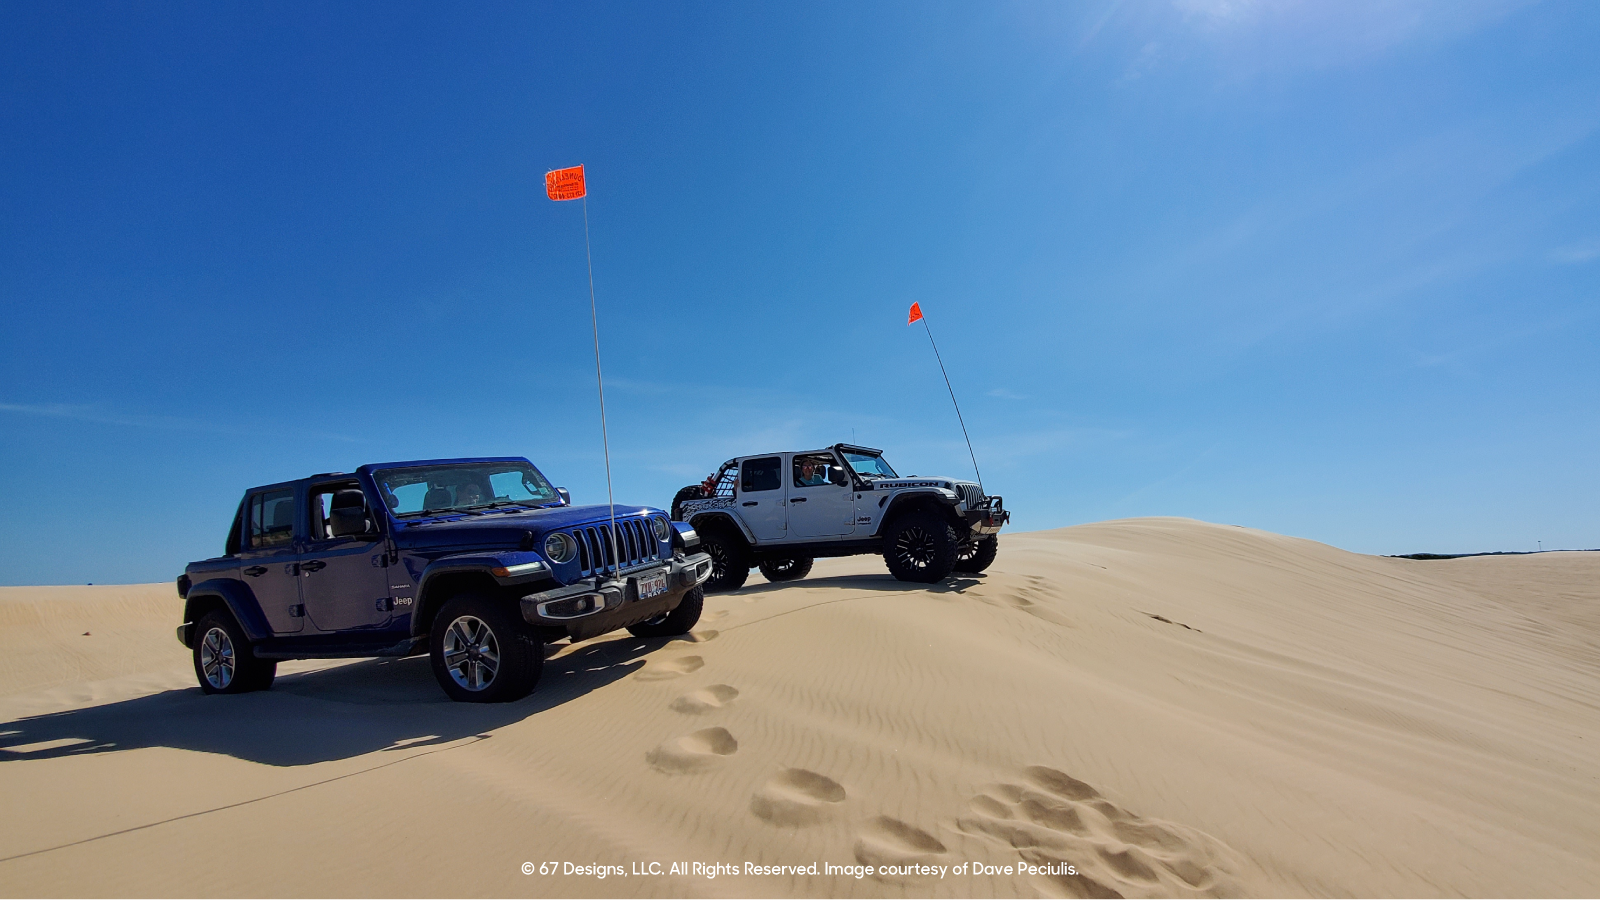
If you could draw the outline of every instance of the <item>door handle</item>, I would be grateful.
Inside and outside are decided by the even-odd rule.
[[[325,568],[326,563],[319,560],[314,560],[300,564],[303,571],[314,572]]]
[[[246,568],[243,570],[245,575],[252,577],[256,577],[266,573],[268,571],[267,567],[258,565]]]
[[[747,501],[742,503],[742,506],[747,507],[752,507],[758,505],[758,501]]]
[[[807,497],[798,497],[794,498],[789,498],[789,503],[799,503],[806,502]]]

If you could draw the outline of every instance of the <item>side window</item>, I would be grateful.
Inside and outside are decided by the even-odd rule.
[[[260,492],[251,498],[249,517],[249,549],[265,549],[289,545],[293,541],[294,507],[292,490]]]
[[[313,491],[310,498],[310,539],[316,541],[331,540],[370,531],[371,521],[366,505],[365,497],[357,482],[327,485],[318,485]]]
[[[793,486],[798,487],[811,487],[832,484],[847,484],[847,476],[832,454],[822,454],[796,454],[793,459]]]
[[[775,490],[781,488],[781,457],[774,456],[747,460],[741,462],[741,492],[753,492]]]

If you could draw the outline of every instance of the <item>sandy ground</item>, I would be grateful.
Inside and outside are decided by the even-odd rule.
[[[874,557],[820,562],[806,581],[714,596],[689,640],[645,641],[619,635],[552,648],[539,691],[519,703],[486,707],[447,702],[423,660],[285,664],[273,691],[234,697],[202,696],[172,631],[182,607],[169,585],[0,589],[0,887],[4,895],[710,895],[832,896],[1597,895],[1600,883],[1600,552],[1422,562],[1369,557],[1269,533],[1176,519],[1141,519],[1006,536],[992,572],[924,590],[893,581]],[[745,864],[817,866],[820,874],[742,874]],[[890,867],[866,877],[822,872],[827,865]],[[708,877],[693,866],[718,862],[742,871]],[[620,866],[604,879],[568,867]]]

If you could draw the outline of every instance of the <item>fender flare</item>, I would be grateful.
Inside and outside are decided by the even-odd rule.
[[[493,575],[492,569],[534,562],[545,563],[544,575],[526,579],[528,586],[551,576],[550,564],[536,553],[529,551],[493,551],[488,552],[471,552],[459,555],[443,557],[428,564],[417,582],[412,609],[409,630],[412,637],[419,637],[430,632],[433,615],[448,598],[434,596],[438,590],[429,590],[441,577],[455,575],[481,575],[483,581],[497,588],[518,583]]]
[[[229,611],[250,641],[255,642],[271,637],[272,632],[249,586],[231,578],[216,578],[201,582],[190,588],[186,596],[181,639],[185,647],[192,647],[193,625],[202,610],[218,601]]]
[[[743,538],[749,546],[754,547],[757,543],[752,533],[741,519],[723,510],[714,510],[691,515],[690,523],[698,532],[707,526],[714,527],[724,521],[732,525]]]
[[[897,492],[891,496],[884,514],[879,520],[877,530],[873,532],[873,536],[882,536],[890,522],[911,508],[939,508],[954,525],[965,527],[955,512],[955,502],[949,499],[938,488],[912,488]]]

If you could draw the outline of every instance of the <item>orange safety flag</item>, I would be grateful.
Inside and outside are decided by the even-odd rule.
[[[587,196],[583,166],[579,166],[549,171],[546,175],[546,187],[549,198],[556,201],[579,199]]]
[[[907,325],[911,324],[923,318],[923,314],[918,303],[914,302],[910,308]]]

